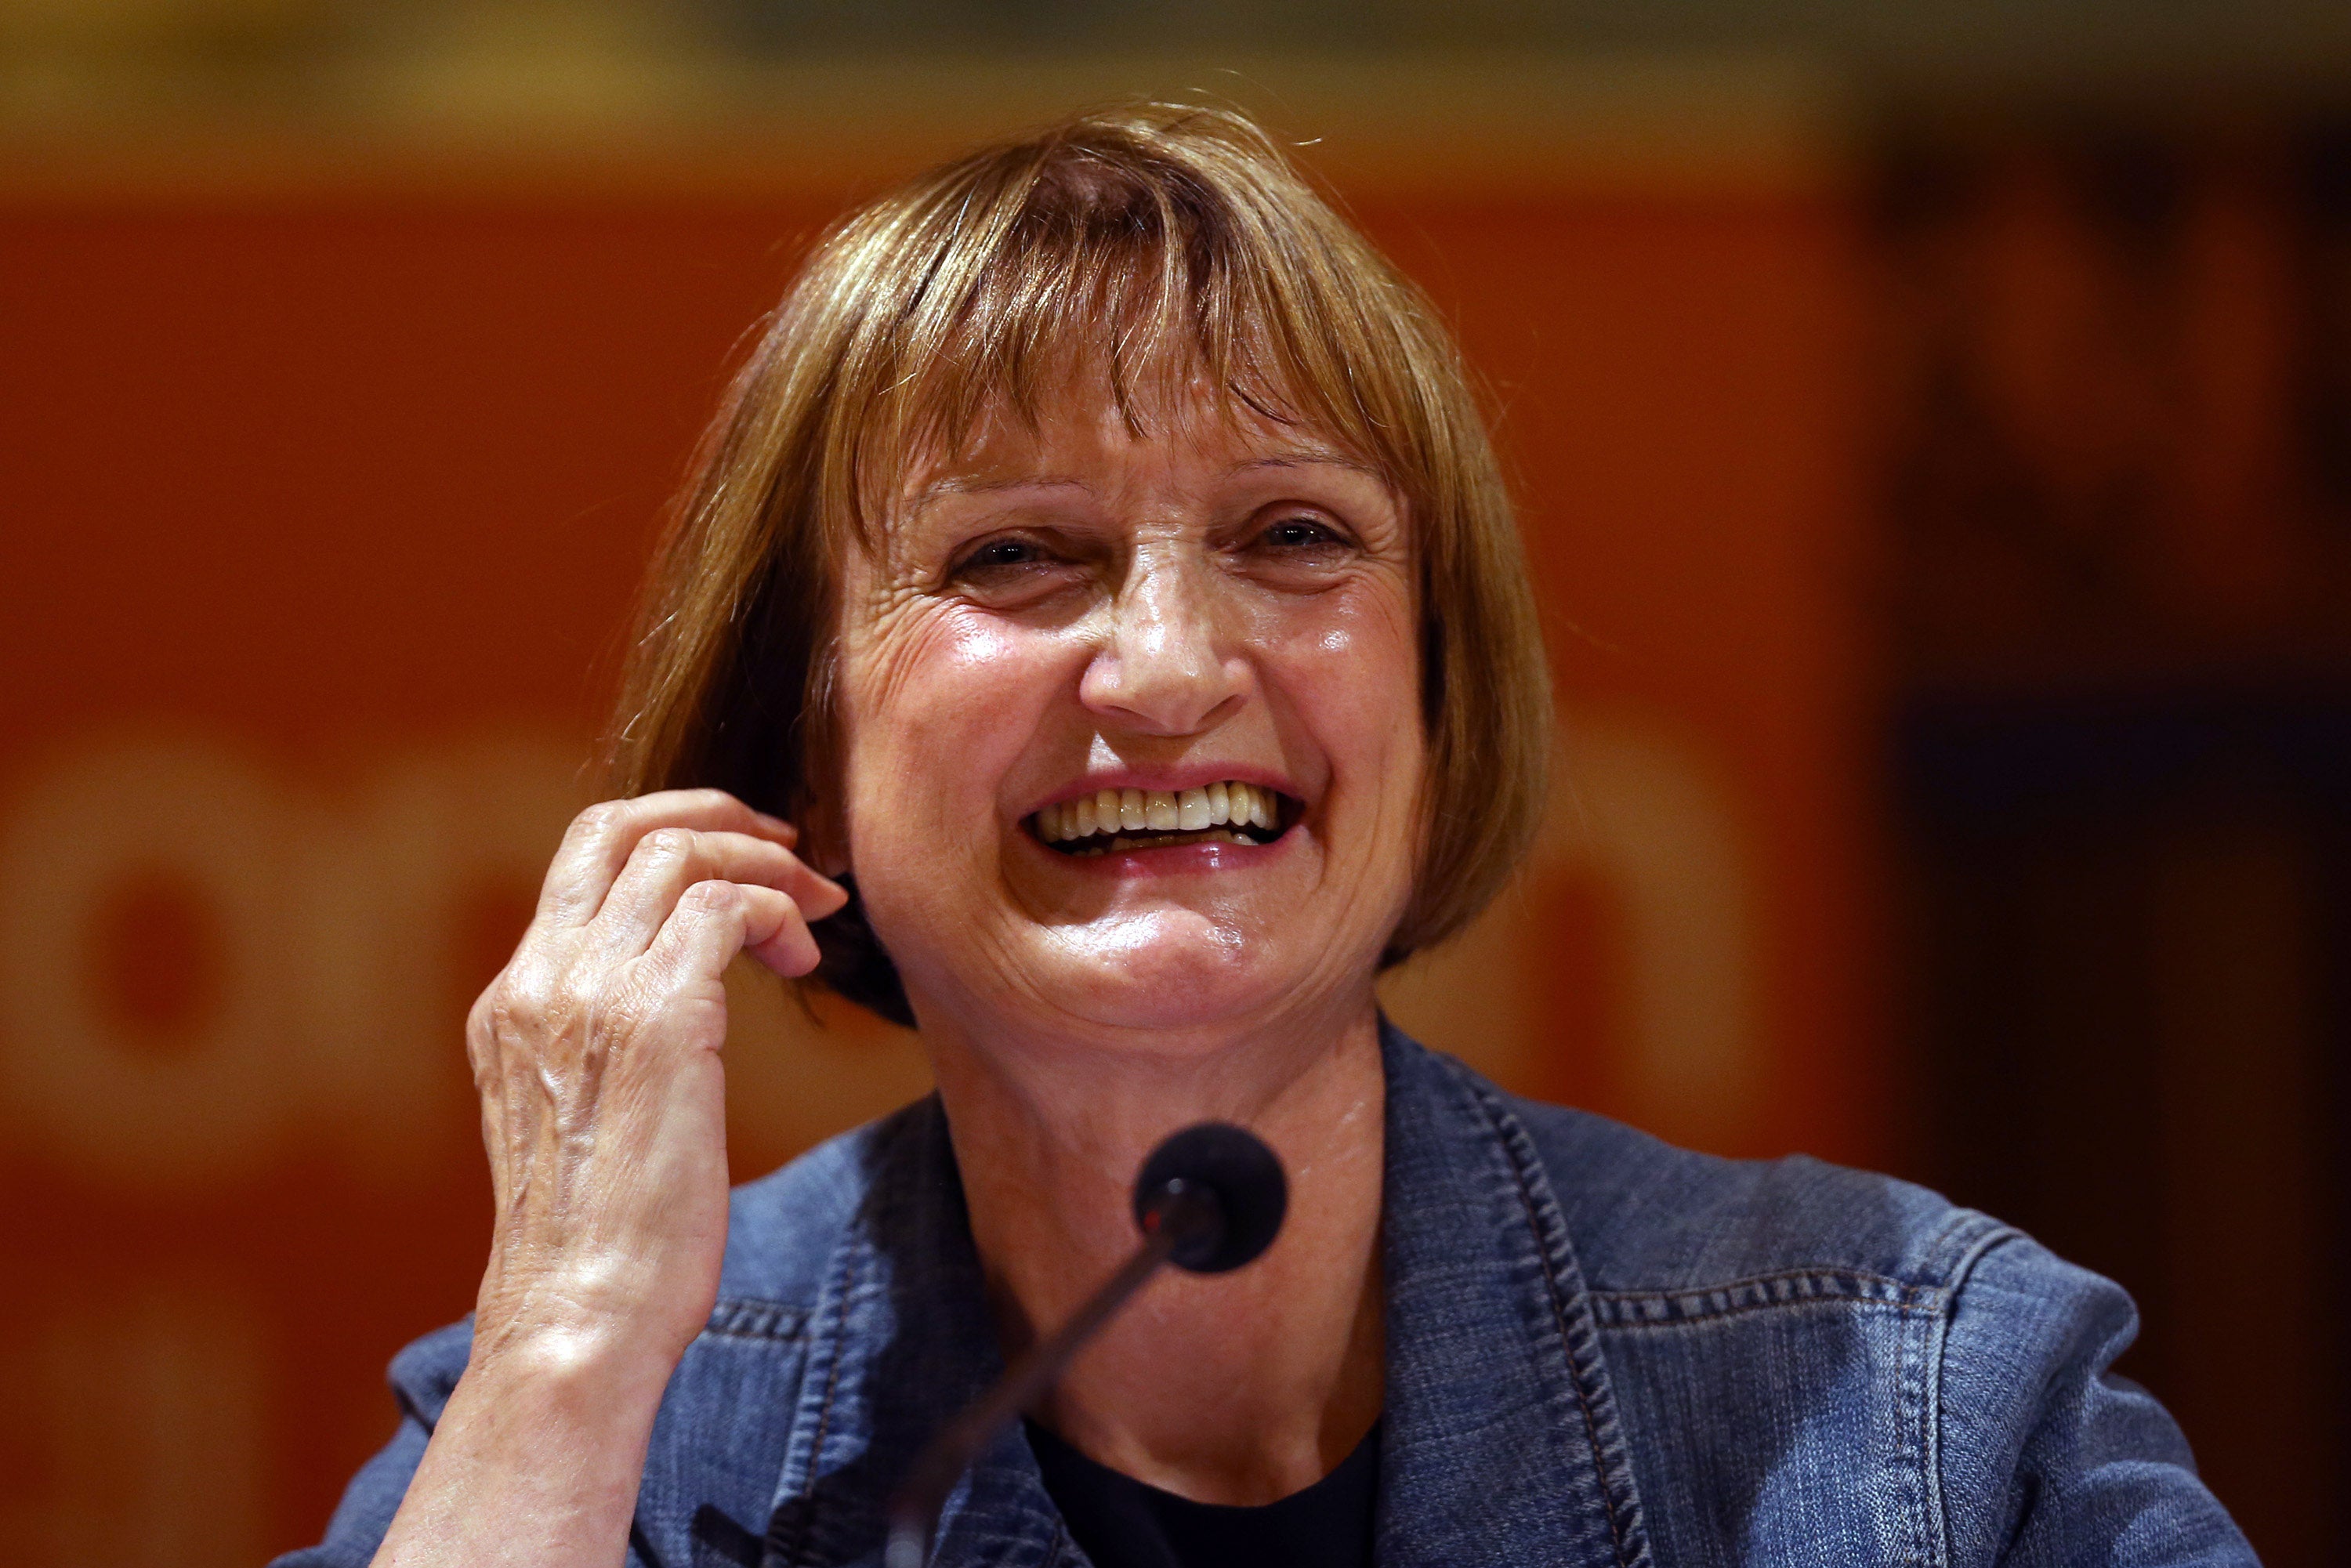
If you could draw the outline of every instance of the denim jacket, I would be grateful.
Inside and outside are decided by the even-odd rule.
[[[2254,1560],[2160,1406],[2107,1368],[2136,1331],[2125,1293],[1996,1221],[1905,1184],[1802,1158],[1740,1164],[1681,1151],[1594,1115],[1509,1098],[1460,1065],[1388,1030],[1384,1267],[1388,1338],[1376,1554],[1387,1568],[1862,1565],[2243,1564]],[[943,1114],[935,1097],[831,1143],[736,1194],[719,1305],[674,1374],[653,1431],[630,1562],[662,1568],[878,1563],[885,1500],[921,1443],[1001,1369]],[[358,1568],[379,1544],[468,1354],[462,1323],[410,1345],[392,1365],[403,1425],[352,1483],[322,1546],[281,1559],[278,1568]],[[1084,1568],[1016,1425],[975,1466],[946,1504],[934,1563]]]

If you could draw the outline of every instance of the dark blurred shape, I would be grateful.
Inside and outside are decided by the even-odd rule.
[[[2300,149],[2300,189],[2307,226],[2305,274],[2310,308],[2300,433],[2317,502],[2340,538],[2351,538],[2351,121],[2321,129],[2304,137]]]
[[[1890,752],[1905,907],[1907,1030],[1923,1134],[1915,1173],[2125,1283],[2142,1304],[2146,1331],[2124,1364],[2179,1414],[2210,1480],[2274,1565],[2332,1562],[2343,1530],[2345,1364],[2328,1311],[2341,1284],[2351,1014],[2351,140],[2339,123],[2197,127],[2181,117],[2019,116],[1995,127],[1908,126],[1889,136],[1875,208],[1894,394],[1886,438],[1893,683]]]

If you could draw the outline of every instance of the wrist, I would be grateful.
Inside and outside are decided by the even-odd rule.
[[[375,1563],[380,1565],[517,1564],[620,1561],[668,1367],[607,1333],[511,1327],[477,1339],[465,1369],[434,1427],[428,1447]]]
[[[515,1367],[515,1375],[554,1384],[650,1384],[658,1395],[685,1348],[706,1323],[716,1280],[699,1302],[688,1300],[665,1271],[627,1256],[608,1254],[598,1260],[495,1257],[476,1299],[473,1357]]]
[[[518,1322],[510,1318],[486,1325],[477,1315],[475,1333],[464,1378],[507,1396],[527,1396],[559,1406],[574,1403],[613,1413],[627,1406],[657,1405],[683,1349],[664,1338],[630,1331],[621,1323],[587,1322]]]

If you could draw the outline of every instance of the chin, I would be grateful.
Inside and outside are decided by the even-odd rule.
[[[1052,929],[1036,952],[1035,980],[1024,990],[1050,998],[1061,1013],[1108,1030],[1161,1030],[1174,1036],[1208,1032],[1269,1016],[1297,996],[1305,977],[1289,941],[1217,923],[1192,911],[1160,911]]]

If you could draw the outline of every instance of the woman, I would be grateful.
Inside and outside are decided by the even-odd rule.
[[[735,389],[656,567],[614,747],[620,799],[581,816],[553,862],[533,926],[469,1025],[498,1210],[476,1313],[394,1363],[406,1423],[355,1482],[313,1563],[842,1563],[876,1560],[884,1500],[924,1439],[1121,1260],[1134,1172],[1168,1131],[1209,1117],[1255,1128],[1290,1170],[1290,1218],[1268,1254],[1233,1276],[1159,1280],[949,1500],[935,1561],[950,1563],[2219,1563],[2251,1560],[2161,1409],[2105,1370],[2133,1330],[2126,1300],[1999,1224],[1896,1183],[1801,1160],[1740,1166],[1677,1151],[1591,1116],[1515,1102],[1382,1025],[1376,972],[1468,921],[1508,873],[1535,816],[1551,703],[1508,507],[1454,351],[1426,307],[1245,121],[1159,108],[1086,117],[952,166],[855,214],[817,250]],[[724,967],[743,951],[920,1029],[939,1092],[729,1196],[723,1147]]]

